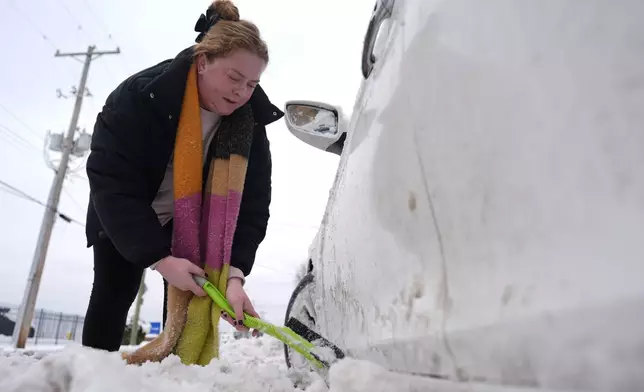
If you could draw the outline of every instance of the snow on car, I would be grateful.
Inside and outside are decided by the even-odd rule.
[[[363,80],[349,121],[337,106],[300,99],[285,104],[285,121],[295,137],[316,148],[342,156],[319,231],[311,247],[309,272],[294,293],[286,317],[294,316],[329,339],[350,355],[398,372],[455,381],[478,392],[483,385],[534,390],[626,391],[643,389],[644,370],[644,202],[644,2],[622,0],[500,1],[423,1],[377,0],[366,34],[362,56]],[[317,116],[322,111],[335,118],[338,133],[318,132]],[[288,363],[296,368],[307,365],[286,349]],[[309,114],[294,122],[292,112]]]

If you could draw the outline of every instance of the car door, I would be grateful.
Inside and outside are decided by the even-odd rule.
[[[449,2],[396,2],[384,55],[375,64],[350,136],[344,174],[329,222],[325,255],[328,267],[326,289],[336,295],[334,311],[346,317],[340,330],[348,332],[349,345],[381,345],[387,338],[390,368],[403,365],[464,381],[480,380],[491,384],[577,390],[637,390],[642,384],[643,340],[644,268],[644,181],[643,160],[644,45],[643,3],[627,1],[483,2],[473,0]],[[412,341],[421,353],[400,348],[403,341]],[[409,357],[422,361],[414,367]],[[436,341],[443,336],[444,348]],[[387,309],[391,317],[382,321]]]
[[[634,369],[643,366],[643,326],[644,277],[644,177],[642,148],[644,144],[644,23],[644,3],[631,1],[481,2],[473,1],[443,2],[430,23],[424,25],[416,37],[408,36],[410,48],[423,48],[423,52],[411,50],[400,68],[408,77],[409,94],[396,99],[419,130],[417,139],[443,241],[451,308],[445,324],[448,340],[463,379],[479,379],[505,385],[538,385],[543,388],[586,390],[640,390],[644,377]]]
[[[444,314],[449,307],[440,233],[437,228],[421,161],[417,152],[420,147],[415,136],[414,119],[410,118],[399,100],[407,88],[419,88],[408,83],[416,77],[406,74],[402,67],[409,48],[405,36],[414,33],[406,25],[410,18],[423,18],[417,12],[428,8],[417,2],[378,0],[366,35],[363,56],[363,82],[356,100],[336,179],[320,233],[319,257],[315,267],[318,297],[316,308],[318,323],[330,339],[348,350],[351,355],[379,363],[395,371],[445,375],[454,372],[451,356],[443,338]]]

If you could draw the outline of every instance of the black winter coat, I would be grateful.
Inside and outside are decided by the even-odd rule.
[[[87,172],[90,184],[90,199],[86,226],[87,246],[91,247],[98,240],[110,240],[125,259],[142,267],[146,267],[171,254],[171,244],[151,206],[162,181],[173,150],[187,76],[193,60],[193,49],[188,47],[173,59],[169,59],[129,77],[110,94],[96,120],[87,167]],[[281,118],[285,114],[270,102],[263,90],[258,86],[250,100],[255,122],[255,127],[238,221],[233,243],[231,265],[240,269],[247,275],[251,272],[258,246],[265,239],[271,196],[271,156],[265,126]],[[207,168],[214,152],[212,148],[206,155]]]

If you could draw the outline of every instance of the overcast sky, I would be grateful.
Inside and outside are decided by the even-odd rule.
[[[22,190],[39,200],[46,201],[53,175],[42,157],[46,131],[63,132],[69,125],[73,104],[70,87],[78,85],[82,64],[69,57],[54,58],[55,50],[81,52],[94,43],[100,51],[121,48],[121,55],[102,56],[91,64],[88,87],[92,95],[84,100],[79,126],[91,132],[96,115],[108,95],[117,84],[132,73],[172,57],[195,41],[194,23],[209,5],[209,1],[125,0],[42,0],[32,1],[4,0],[0,17],[0,44],[4,53],[0,75],[0,179]],[[289,99],[317,100],[339,105],[349,114],[361,79],[360,66],[362,42],[375,0],[328,0],[321,2],[294,0],[236,0],[242,17],[257,23],[269,47],[271,61],[261,83],[273,102],[280,107]],[[272,214],[266,239],[260,248],[254,269],[246,286],[257,310],[273,321],[283,323],[283,313],[294,282],[295,269],[305,258],[322,216],[339,157],[308,147],[289,133],[282,121],[268,127],[274,161]],[[84,315],[92,285],[92,252],[85,247],[84,227],[59,221],[55,226],[36,307]],[[22,298],[44,208],[4,191],[0,188],[0,302],[18,305]],[[89,189],[82,160],[71,164],[79,170],[66,182],[59,210],[84,223]],[[148,321],[161,320],[162,282],[157,272],[150,272],[147,278],[148,290],[141,316]],[[57,88],[69,99],[57,98]]]

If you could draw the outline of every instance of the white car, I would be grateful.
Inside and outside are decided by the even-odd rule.
[[[310,254],[310,272],[295,291],[287,313],[301,320],[356,358],[375,362],[394,372],[432,378],[439,382],[476,391],[482,388],[524,388],[528,390],[623,391],[644,390],[644,21],[644,2],[620,0],[500,1],[444,1],[378,0],[366,35],[362,65],[364,79],[349,122],[333,105],[308,101],[289,101],[285,108],[287,126],[296,137],[315,147],[342,155],[320,230]],[[286,350],[290,367],[302,365],[301,357]]]

